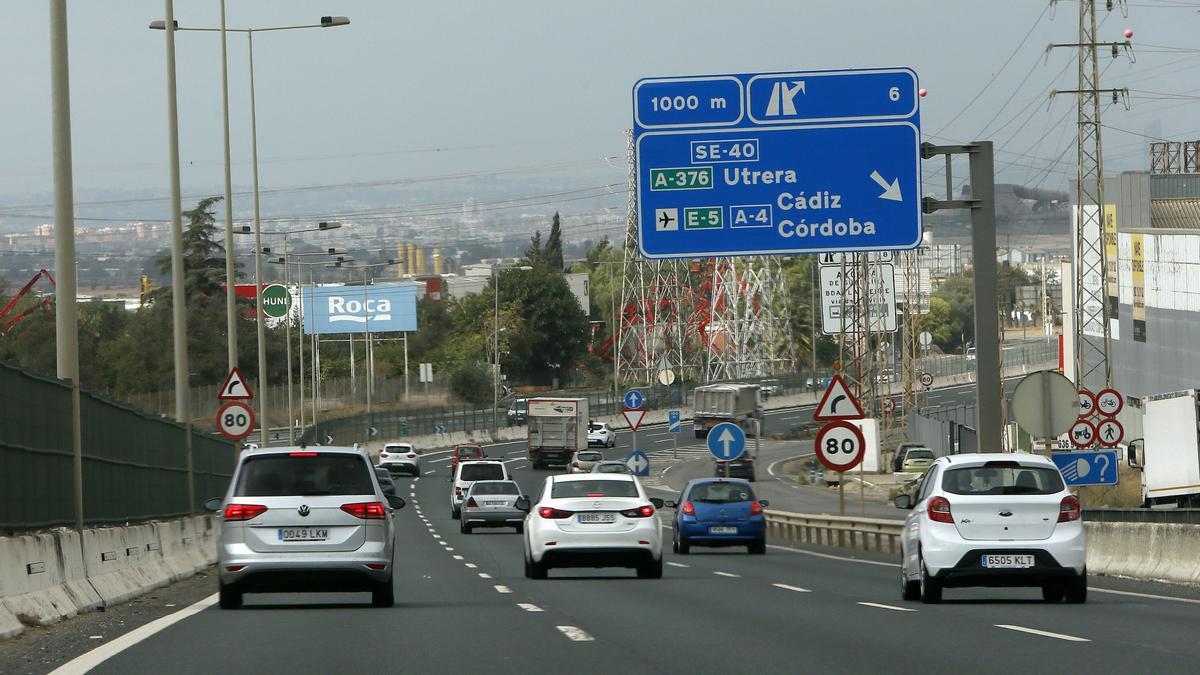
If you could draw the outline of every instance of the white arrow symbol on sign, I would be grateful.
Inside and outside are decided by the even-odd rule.
[[[727,427],[716,440],[724,446],[723,455],[727,457],[731,456],[730,448],[730,444],[735,441],[735,437]]]
[[[648,461],[643,455],[636,455],[632,461],[632,468],[638,473],[642,473],[648,466]]]
[[[894,201],[902,201],[898,177],[889,184],[877,171],[873,171],[870,178],[886,191],[878,198]]]

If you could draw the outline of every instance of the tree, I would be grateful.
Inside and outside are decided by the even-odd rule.
[[[562,238],[560,218],[560,214],[556,211],[553,216],[550,232],[542,252],[542,258],[544,262],[550,269],[561,272],[564,268]]]
[[[493,381],[490,367],[478,361],[474,361],[461,365],[452,371],[450,377],[450,389],[454,395],[473,405],[482,405],[491,403],[493,395],[492,391]]]
[[[974,342],[974,294],[972,278],[966,275],[948,278],[938,290],[934,292],[933,298],[940,299],[946,303],[946,313],[940,316],[941,324],[931,324],[925,329],[936,335],[942,330],[946,339],[936,341],[944,352],[960,351],[965,347],[964,342]]]
[[[530,245],[526,250],[524,256],[524,262],[530,265],[538,265],[544,263],[544,255],[540,229],[531,236]]]
[[[520,323],[509,340],[511,351],[500,359],[506,373],[544,383],[571,366],[586,352],[588,326],[586,317],[563,274],[543,266],[534,266],[533,270],[506,270],[499,274],[501,306],[520,316]]]

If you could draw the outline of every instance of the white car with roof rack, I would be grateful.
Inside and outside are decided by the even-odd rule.
[[[965,454],[938,458],[925,475],[915,495],[901,494],[894,499],[896,507],[909,510],[901,538],[901,578],[903,599],[940,603],[944,588],[975,586],[1001,587],[1040,586],[1045,601],[1087,602],[1086,541],[1079,500],[1068,491],[1056,465],[1044,456],[1016,453],[998,454]]]

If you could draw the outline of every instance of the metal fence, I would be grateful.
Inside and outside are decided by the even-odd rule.
[[[235,447],[223,439],[193,431],[192,438],[195,504],[188,505],[188,478],[186,460],[186,431],[183,425],[144,414],[86,391],[80,393],[84,521],[89,524],[119,523],[185,515],[199,509],[205,498],[224,495],[235,461]],[[57,380],[40,376],[0,363],[0,531],[21,531],[74,523],[71,387]]]

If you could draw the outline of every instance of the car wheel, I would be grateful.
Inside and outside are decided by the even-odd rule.
[[[764,555],[766,552],[766,541],[765,538],[748,545],[748,553],[755,555]]]
[[[1052,603],[1062,602],[1065,592],[1063,586],[1057,583],[1049,583],[1042,586],[1042,596],[1044,601]]]
[[[393,581],[390,577],[387,581],[379,583],[372,592],[372,605],[375,607],[385,608],[394,606],[394,588]]]
[[[451,510],[451,518],[455,520],[460,519],[460,510],[456,508],[452,507]]]
[[[472,526],[468,524],[464,521],[460,519],[460,532],[463,534],[472,534]]]
[[[927,604],[936,604],[941,602],[943,587],[941,581],[929,575],[922,558],[919,558],[920,574],[919,588],[922,603]]]
[[[642,564],[637,567],[637,574],[638,578],[651,579],[661,579],[663,571],[663,562],[661,558],[647,563]]]
[[[912,581],[908,580],[904,568],[902,555],[900,574],[902,589],[902,600],[911,601],[919,600],[921,596],[920,580]]]
[[[524,532],[524,527],[523,523],[520,523],[515,526],[515,532],[518,534],[523,534]]]
[[[243,592],[232,587],[221,584],[219,587],[219,607],[222,609],[237,609],[242,607],[243,601]]]
[[[1087,602],[1087,574],[1085,568],[1084,572],[1079,576],[1067,582],[1064,592],[1066,602],[1070,604],[1082,604]]]
[[[544,563],[538,563],[527,557],[525,560],[525,576],[530,579],[541,580],[547,578],[548,566]]]
[[[690,542],[683,536],[679,534],[676,546],[678,554],[685,555],[690,554]]]

